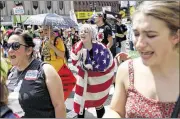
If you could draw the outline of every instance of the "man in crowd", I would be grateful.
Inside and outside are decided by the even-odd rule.
[[[106,18],[106,14],[105,14],[102,12],[98,13],[97,13],[95,17],[95,22],[98,27],[98,29],[97,40],[101,42],[105,45],[111,50],[111,52],[113,55],[114,57],[116,54],[116,52],[112,46],[113,46],[113,36],[112,38],[113,33],[112,35],[113,32],[110,24],[107,23]]]
[[[102,13],[97,13],[97,15],[95,17],[95,22],[98,27],[98,31],[97,40],[101,42],[105,45],[110,49],[112,47],[113,43],[112,33],[112,29],[110,25],[106,22],[106,14],[105,14],[101,12]]]
[[[120,51],[121,53],[122,44],[121,46],[122,42],[122,41],[126,41],[127,28],[126,25],[122,24],[122,20],[120,15],[116,15],[115,18],[116,16],[116,36],[115,34],[116,38],[116,47],[117,45],[116,51],[117,55]]]

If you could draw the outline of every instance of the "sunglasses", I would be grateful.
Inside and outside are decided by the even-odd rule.
[[[12,43],[6,43],[5,47],[4,45],[5,49],[9,50],[11,48],[14,50],[18,50],[19,49],[21,45],[27,47],[29,46],[21,44],[18,42],[14,42]]]

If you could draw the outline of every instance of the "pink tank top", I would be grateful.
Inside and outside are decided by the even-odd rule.
[[[162,102],[147,98],[137,91],[134,87],[134,75],[133,62],[132,59],[129,63],[129,75],[130,85],[127,92],[127,96],[126,109],[126,113],[125,118],[170,118],[172,113],[175,106],[175,102]],[[180,117],[180,114],[177,116]]]

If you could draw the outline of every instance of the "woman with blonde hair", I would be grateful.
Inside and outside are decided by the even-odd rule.
[[[180,32],[179,19],[180,9],[180,5],[179,1],[144,1],[139,7],[134,14],[133,19],[133,29],[135,37],[135,46],[141,57],[131,60],[129,60],[121,64],[118,70],[116,77],[116,83],[115,92],[112,99],[109,110],[104,117],[125,118],[170,118],[175,107],[175,103],[179,96],[179,52]],[[180,117],[180,114],[177,116]]]
[[[12,112],[12,111],[9,107],[8,109],[7,103],[8,105],[8,90],[6,85],[7,75],[8,69],[8,65],[5,60],[5,59],[1,57],[0,62],[1,60],[0,67],[0,75],[1,73],[0,80],[1,78],[0,83],[0,110],[1,108],[0,114],[0,118],[18,118],[18,116]]]
[[[96,30],[92,25],[88,24],[84,24],[80,29],[79,35],[80,37],[80,41],[75,44],[72,48],[71,56],[73,65],[77,66],[78,70],[78,76],[76,84],[74,100],[74,111],[78,114],[77,118],[84,118],[85,116],[85,108],[96,107],[97,117],[101,119],[105,112],[105,109],[103,105],[107,98],[108,98],[110,87],[111,86],[114,75],[114,70],[115,64],[113,58],[113,57],[110,51],[106,46],[99,42],[95,40],[96,38]]]

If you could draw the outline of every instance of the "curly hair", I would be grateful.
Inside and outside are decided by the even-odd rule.
[[[84,24],[80,27],[80,31],[84,29],[85,27],[91,34],[92,41],[96,40],[97,33],[97,29],[95,28],[96,27],[90,24]],[[80,32],[79,31],[79,33],[80,33]]]

